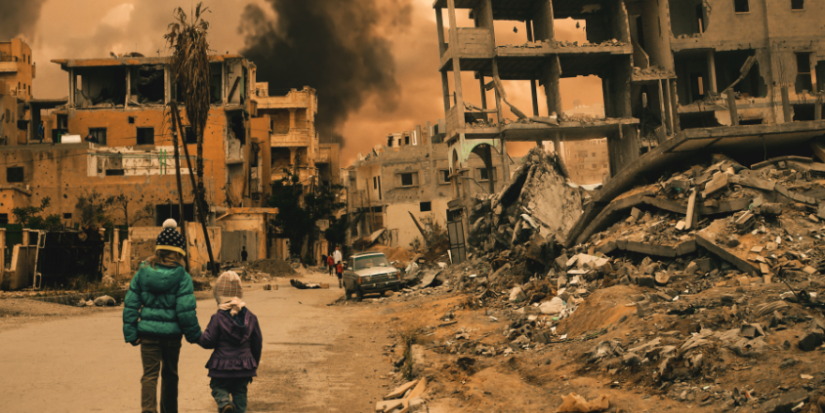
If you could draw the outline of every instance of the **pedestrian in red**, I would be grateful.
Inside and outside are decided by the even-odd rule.
[[[327,264],[329,268],[329,273],[331,277],[335,268],[335,264],[332,256],[331,254],[328,258],[327,256]]]
[[[339,283],[339,289],[342,288],[342,280],[343,266],[343,262],[339,262],[336,266],[336,270],[337,276]]]

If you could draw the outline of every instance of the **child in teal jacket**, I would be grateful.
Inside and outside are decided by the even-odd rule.
[[[140,345],[144,372],[141,381],[142,386],[141,397],[142,411],[157,411],[157,386],[159,373],[161,378],[161,411],[172,412],[177,410],[178,375],[177,370],[182,336],[190,343],[197,343],[201,335],[201,329],[197,319],[195,298],[192,279],[184,267],[184,242],[176,227],[176,222],[170,219],[164,222],[164,228],[158,238],[155,255],[143,263],[131,282],[124,302],[123,319],[124,340],[134,346]]]

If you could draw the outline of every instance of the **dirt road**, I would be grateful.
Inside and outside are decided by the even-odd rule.
[[[385,393],[391,366],[381,355],[387,340],[386,328],[373,322],[370,308],[356,307],[326,306],[342,295],[338,289],[320,290],[296,290],[281,278],[278,291],[263,291],[256,285],[246,292],[244,298],[248,306],[259,318],[264,338],[262,361],[258,377],[250,386],[249,412],[370,412]],[[141,368],[139,349],[123,343],[121,309],[67,309],[64,316],[18,316],[0,319],[0,384],[9,396],[0,403],[4,411],[27,412],[115,412],[139,411],[139,383]],[[181,412],[209,412],[216,408],[209,392],[205,366],[210,352],[184,342],[179,367],[181,381],[179,403]],[[198,300],[198,316],[203,329],[215,310],[214,300]],[[37,303],[31,314],[62,313],[46,304]],[[0,314],[10,314],[16,300],[9,299],[0,304]],[[316,280],[329,282],[329,278],[317,274]]]

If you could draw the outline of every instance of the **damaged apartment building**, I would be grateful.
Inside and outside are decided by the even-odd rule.
[[[418,226],[425,227],[427,223],[439,223],[442,229],[446,227],[448,204],[453,197],[447,144],[444,140],[444,120],[440,120],[440,125],[432,125],[428,121],[425,127],[417,126],[414,130],[389,134],[386,145],[379,145],[365,155],[358,153],[358,159],[346,170],[347,210],[351,225],[348,237],[348,245],[364,239],[369,243],[378,241],[385,245],[407,247],[423,237]],[[465,165],[467,169],[461,176],[462,185],[470,196],[496,193],[508,179],[507,170],[515,164],[509,157],[503,166],[499,156],[485,162],[477,153],[471,153]]]
[[[8,140],[0,152],[4,168],[0,168],[1,184],[0,223],[15,223],[12,211],[19,207],[39,206],[42,199],[48,197],[51,203],[42,216],[58,214],[66,227],[86,226],[78,206],[78,198],[97,192],[104,198],[123,195],[128,201],[128,222],[123,211],[113,213],[112,219],[116,225],[158,227],[168,218],[180,219],[176,179],[170,101],[178,99],[168,57],[145,57],[133,54],[96,59],[53,59],[68,75],[68,99],[31,99],[26,103],[31,121],[24,132],[25,139]],[[211,106],[204,134],[204,182],[210,213],[210,223],[216,257],[231,259],[241,251],[235,239],[222,251],[220,237],[228,231],[265,232],[266,215],[274,211],[263,207],[269,187],[269,150],[269,133],[250,127],[255,111],[254,100],[255,66],[241,55],[210,55],[211,81]],[[186,159],[181,147],[181,171],[185,221],[194,222],[194,197]],[[187,146],[192,167],[196,166],[196,137],[182,108],[183,133],[180,138]],[[243,236],[242,242],[253,257],[265,258],[268,250],[265,237]],[[146,236],[153,241],[159,229],[151,227]],[[205,258],[193,254],[192,259],[203,263]],[[43,134],[36,128],[42,122]]]
[[[26,142],[27,130],[29,126],[28,103],[32,97],[32,82],[36,75],[36,68],[32,60],[32,50],[22,39],[11,39],[10,41],[0,42],[0,145],[13,145]]]
[[[316,90],[307,86],[300,90],[291,88],[285,94],[271,96],[268,82],[257,82],[253,99],[256,103],[258,119],[253,120],[253,129],[270,130],[271,181],[283,179],[285,169],[299,176],[299,183],[306,188],[310,187],[309,183],[314,182],[318,184],[338,184],[340,180],[339,171],[339,159],[340,143],[322,143],[319,135],[316,131],[315,123],[318,107],[318,101]]]
[[[610,176],[606,185],[629,170],[637,172],[654,163],[663,164],[673,157],[732,148],[766,153],[769,149],[799,143],[821,134],[825,126],[821,113],[825,63],[824,27],[825,3],[808,0],[537,0],[518,2],[503,0],[435,0],[435,6],[448,146],[451,176],[458,178],[465,170],[469,155],[482,146],[497,153],[492,157],[506,155],[506,143],[514,141],[552,142],[558,152],[560,142],[606,138]],[[604,107],[604,118],[572,118],[562,114],[560,81],[575,76],[597,76],[601,79]],[[501,80],[528,82],[532,93],[532,114],[511,106]],[[496,39],[496,21],[524,22],[526,28],[523,44],[504,44]],[[585,27],[587,42],[557,40],[555,25],[563,19],[573,19]],[[488,102],[484,92],[480,102],[466,102],[463,90],[478,88],[495,92],[494,102]],[[457,12],[468,12],[472,27],[457,27]],[[467,199],[460,179],[453,179],[456,200]],[[461,72],[473,73],[479,84],[462,84]],[[502,107],[507,104],[518,119],[504,119]],[[546,101],[539,103],[537,88],[543,87]]]

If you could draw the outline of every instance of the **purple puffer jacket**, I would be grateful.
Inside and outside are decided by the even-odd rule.
[[[199,340],[198,344],[206,349],[215,349],[206,365],[209,370],[208,377],[229,378],[255,377],[261,356],[262,346],[262,336],[257,317],[250,311],[244,308],[235,316],[231,316],[229,311],[219,311],[213,316]]]

